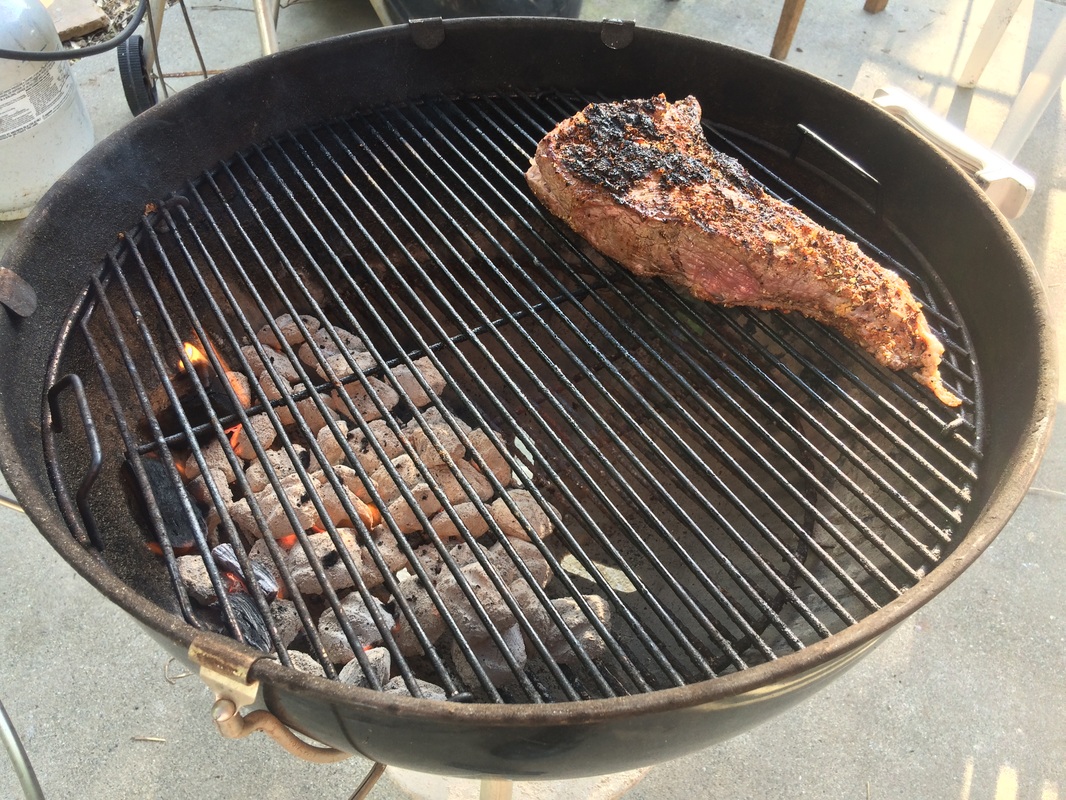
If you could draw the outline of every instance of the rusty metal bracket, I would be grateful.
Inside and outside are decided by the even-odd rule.
[[[256,659],[246,655],[235,647],[218,646],[213,639],[206,637],[197,637],[190,646],[188,652],[189,658],[199,666],[199,677],[215,693],[217,700],[229,700],[237,709],[253,704],[258,696],[259,685],[257,681],[250,680],[250,670]]]

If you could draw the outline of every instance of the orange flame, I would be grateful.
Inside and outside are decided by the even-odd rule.
[[[242,407],[247,408],[251,406],[252,398],[248,387],[240,382],[244,376],[230,370],[227,363],[218,350],[209,340],[206,345],[210,348],[221,368],[223,377],[229,383]],[[195,344],[187,341],[182,344],[184,352],[194,370],[203,382],[207,383],[213,381],[213,373],[211,369],[211,363],[203,349]],[[186,374],[184,360],[178,363],[178,374]]]
[[[287,551],[297,544],[298,540],[296,534],[289,534],[289,535],[277,538],[276,541],[281,548]]]
[[[245,582],[240,576],[232,572],[226,571],[221,574],[225,582],[225,588],[228,594],[241,593],[247,593],[247,588]]]
[[[194,370],[198,368],[206,368],[210,365],[205,352],[190,342],[183,342],[183,349],[186,357],[192,366]],[[179,360],[178,369],[180,373],[186,372],[185,361]]]

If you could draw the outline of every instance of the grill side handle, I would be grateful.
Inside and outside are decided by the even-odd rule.
[[[104,545],[89,504],[89,494],[102,469],[103,453],[95,423],[92,417],[82,381],[76,373],[70,373],[59,379],[47,392],[47,399],[50,415],[50,425],[53,432],[58,433],[64,429],[59,400],[61,393],[69,387],[74,391],[78,413],[81,419],[89,446],[90,462],[76,494],[76,503],[88,540],[99,550],[104,550]],[[48,467],[58,491],[56,495],[68,519],[72,518],[68,507],[70,497],[62,488],[62,478],[52,459]]]
[[[222,736],[231,739],[243,738],[257,731],[264,732],[291,754],[313,763],[335,763],[349,758],[352,754],[335,748],[310,744],[300,739],[271,712],[261,709],[242,715],[242,709],[255,703],[259,695],[260,685],[258,680],[250,677],[253,665],[260,657],[224,638],[201,634],[194,638],[188,649],[188,659],[199,667],[199,677],[216,695],[211,708],[211,714]],[[372,787],[383,770],[384,766],[376,763],[361,786]]]
[[[1035,179],[1006,158],[971,138],[963,131],[937,115],[915,98],[895,87],[886,87],[875,91],[873,103],[898,119],[939,149],[975,180],[991,201],[1008,219],[1017,219],[1024,212],[1035,190]]]

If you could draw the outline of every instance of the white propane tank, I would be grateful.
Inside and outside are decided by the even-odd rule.
[[[24,218],[48,188],[94,144],[92,126],[67,60],[57,61],[25,61],[0,58],[0,221]],[[51,16],[39,0],[0,0],[0,49],[36,52],[60,50],[61,44]]]

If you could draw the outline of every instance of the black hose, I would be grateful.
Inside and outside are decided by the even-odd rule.
[[[61,49],[57,51],[25,51],[0,49],[0,58],[21,61],[47,62],[68,60],[101,54],[116,48],[130,37],[135,31],[144,17],[148,7],[148,0],[139,0],[137,8],[125,28],[109,40],[93,45],[82,48],[72,49]]]

